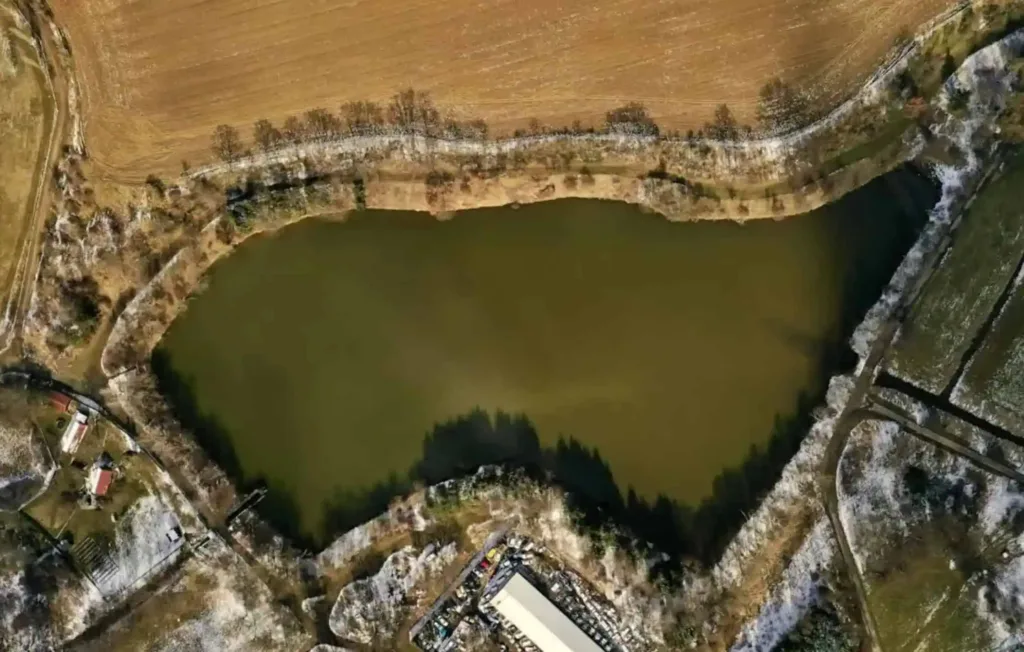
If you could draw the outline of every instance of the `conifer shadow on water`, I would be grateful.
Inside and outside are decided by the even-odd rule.
[[[811,423],[812,398],[802,395],[793,416],[777,418],[771,438],[766,446],[754,446],[741,466],[725,470],[714,480],[712,493],[698,505],[685,504],[663,494],[646,500],[631,489],[621,490],[609,465],[597,449],[587,447],[572,437],[561,437],[554,446],[544,447],[532,422],[524,415],[513,415],[500,411],[492,415],[478,409],[436,425],[424,438],[422,457],[403,478],[395,476],[358,495],[348,492],[338,495],[326,508],[325,527],[328,537],[337,535],[385,511],[390,501],[419,485],[429,485],[470,474],[483,465],[498,465],[523,471],[527,476],[565,490],[568,502],[584,530],[609,527],[621,535],[623,544],[635,540],[648,542],[670,557],[662,570],[670,572],[683,560],[694,559],[706,565],[713,564],[742,523],[779,478],[782,468],[795,452]],[[275,523],[287,531],[293,530],[288,523]]]
[[[623,544],[637,540],[649,543],[670,557],[661,570],[671,574],[685,559],[695,560],[706,565],[714,564],[738,529],[779,478],[783,467],[796,451],[813,420],[810,409],[823,398],[819,395],[801,394],[791,414],[776,417],[770,438],[764,446],[752,446],[743,464],[723,471],[713,481],[711,494],[697,505],[684,503],[663,494],[649,499],[616,482],[611,466],[597,449],[588,447],[572,436],[561,437],[554,446],[543,446],[536,428],[527,415],[476,409],[434,425],[423,438],[421,458],[402,474],[395,474],[365,489],[339,491],[324,505],[322,530],[315,537],[303,529],[299,505],[291,494],[260,477],[250,477],[244,474],[226,429],[213,416],[203,413],[197,406],[190,381],[177,375],[164,354],[158,350],[151,361],[162,390],[171,402],[180,421],[243,491],[265,485],[268,493],[257,509],[271,524],[300,547],[319,550],[337,536],[383,513],[392,501],[416,488],[470,475],[483,465],[498,465],[522,471],[529,478],[564,489],[568,503],[583,529],[609,528],[619,533]],[[833,368],[837,361],[833,358],[826,365]]]
[[[543,446],[538,431],[527,415],[475,409],[434,425],[423,437],[420,458],[403,473],[396,473],[362,490],[340,490],[323,505],[322,528],[314,534],[304,529],[302,515],[305,510],[288,491],[262,477],[246,476],[226,428],[213,416],[199,410],[191,381],[176,374],[166,355],[159,350],[153,354],[152,367],[179,420],[243,492],[260,485],[268,490],[257,511],[296,545],[311,550],[321,549],[337,536],[385,512],[392,501],[420,487],[471,475],[483,465],[497,465],[522,471],[527,477],[565,490],[569,506],[585,531],[606,528],[619,534],[622,545],[645,541],[669,557],[658,569],[670,576],[688,559],[707,566],[714,564],[738,530],[776,483],[813,423],[812,409],[824,401],[824,388],[799,394],[790,413],[777,415],[766,443],[752,446],[742,464],[723,470],[713,481],[710,494],[698,504],[684,503],[665,494],[647,498],[616,482],[610,463],[596,450],[570,435],[562,437],[552,446]],[[824,379],[853,362],[847,349],[823,342],[794,342],[795,346],[824,348],[817,377]]]

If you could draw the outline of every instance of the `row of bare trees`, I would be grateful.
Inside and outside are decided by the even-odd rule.
[[[265,119],[258,120],[252,127],[252,144],[259,151],[268,152],[284,145],[328,140],[346,135],[360,136],[399,132],[434,137],[483,139],[487,137],[489,126],[481,119],[460,121],[449,115],[443,115],[428,93],[410,88],[395,94],[385,106],[369,101],[353,101],[342,104],[337,114],[323,108],[311,109],[301,116],[289,116],[279,127]],[[761,90],[757,114],[759,126],[763,131],[772,132],[797,126],[810,119],[809,99],[776,77]],[[604,132],[658,136],[661,130],[642,103],[632,102],[606,113]],[[714,119],[696,134],[690,131],[689,137],[704,136],[718,140],[730,140],[753,135],[753,128],[738,123],[727,105],[721,104],[716,109]],[[219,125],[213,134],[212,150],[219,159],[230,163],[249,151],[237,129],[228,125]],[[578,120],[569,128],[549,129],[533,118],[528,130],[516,130],[515,135],[555,133],[566,134],[593,133],[596,129],[584,127]]]
[[[444,117],[428,93],[409,88],[395,94],[385,107],[371,101],[353,101],[342,104],[337,114],[323,108],[314,108],[300,116],[289,116],[279,127],[265,119],[258,120],[252,127],[252,143],[260,151],[267,152],[284,145],[327,140],[348,135],[373,135],[398,132],[434,137],[457,137],[486,138],[488,127],[483,120],[460,121],[449,115]],[[215,155],[225,161],[233,161],[245,153],[246,149],[239,131],[230,125],[219,125],[213,135],[212,148]]]

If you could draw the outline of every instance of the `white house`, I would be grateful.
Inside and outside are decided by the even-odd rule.
[[[61,443],[61,451],[68,454],[74,454],[78,448],[88,428],[88,413],[79,410],[69,422],[62,436]]]

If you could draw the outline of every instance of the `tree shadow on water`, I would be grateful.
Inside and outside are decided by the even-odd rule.
[[[160,391],[166,397],[173,409],[176,418],[195,438],[210,457],[235,481],[243,481],[241,466],[227,430],[217,418],[201,409],[196,400],[196,387],[193,379],[180,375],[173,365],[169,355],[165,350],[159,348],[153,351],[150,364]]]
[[[752,446],[749,456],[739,467],[725,470],[714,480],[712,494],[698,505],[688,505],[665,495],[646,500],[631,489],[621,490],[609,465],[597,449],[589,448],[573,437],[562,437],[554,446],[543,447],[533,423],[524,415],[512,415],[500,411],[491,416],[480,408],[438,424],[424,437],[422,456],[403,479],[395,476],[365,492],[340,494],[326,509],[327,538],[341,533],[384,511],[390,502],[421,483],[429,485],[470,474],[483,465],[499,465],[523,471],[527,476],[563,488],[583,528],[610,528],[619,533],[623,544],[637,538],[650,543],[670,557],[662,570],[670,574],[684,559],[694,559],[707,566],[715,562],[749,513],[753,511],[778,478],[785,463],[792,457],[811,423],[811,408],[815,403],[808,394],[800,396],[793,416],[776,419],[770,441],[764,446]]]
[[[554,446],[542,446],[535,426],[526,415],[498,411],[492,415],[479,408],[437,424],[423,437],[421,458],[404,473],[396,473],[368,488],[339,490],[322,508],[322,528],[314,535],[304,527],[301,508],[287,488],[244,473],[226,428],[214,417],[201,411],[195,399],[193,383],[177,374],[163,350],[153,354],[152,367],[179,420],[244,492],[256,486],[266,486],[268,494],[256,508],[274,527],[297,544],[308,549],[322,548],[334,537],[383,513],[394,499],[407,494],[417,486],[434,484],[473,473],[482,465],[498,465],[522,471],[528,477],[563,488],[582,528],[610,528],[619,533],[623,544],[634,538],[646,541],[670,557],[662,569],[670,574],[684,559],[694,559],[706,565],[714,563],[739,527],[777,480],[785,463],[792,457],[812,422],[811,409],[821,398],[802,394],[791,416],[777,418],[766,446],[753,446],[743,464],[723,471],[715,478],[711,495],[696,506],[662,495],[648,499],[617,483],[610,465],[595,448],[589,448],[574,437],[561,437]]]
[[[161,392],[173,408],[174,415],[181,424],[196,440],[210,458],[224,470],[243,494],[260,486],[268,491],[257,509],[284,534],[300,545],[313,548],[317,542],[302,530],[300,510],[294,496],[285,489],[261,476],[248,475],[244,472],[228,430],[216,417],[202,410],[196,400],[195,381],[180,374],[174,367],[167,352],[158,348],[152,354],[151,367]]]

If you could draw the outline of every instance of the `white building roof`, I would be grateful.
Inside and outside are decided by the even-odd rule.
[[[586,634],[524,577],[517,571],[489,602],[496,610],[543,652],[602,652],[602,648]]]
[[[70,420],[61,438],[61,450],[66,453],[74,454],[82,440],[88,427],[87,416],[79,412],[74,418]]]

